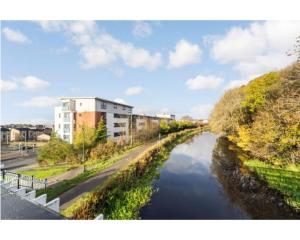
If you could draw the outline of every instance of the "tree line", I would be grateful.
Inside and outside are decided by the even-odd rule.
[[[218,133],[222,133],[244,150],[250,153],[261,160],[277,165],[300,164],[300,61],[280,71],[270,72],[251,81],[245,86],[228,90],[215,106],[209,119],[209,124],[212,131]]]

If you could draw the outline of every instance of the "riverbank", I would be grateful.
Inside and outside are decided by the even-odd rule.
[[[100,187],[92,192],[86,194],[64,211],[63,214],[68,217],[74,219],[92,219],[99,214],[103,213],[106,219],[137,219],[138,217],[139,209],[147,203],[153,191],[151,184],[157,173],[156,171],[157,167],[167,159],[171,151],[176,145],[181,143],[200,133],[203,129],[191,129],[171,134],[152,147],[146,152],[134,160],[132,164],[118,173],[107,181]]]
[[[267,178],[250,167],[253,162],[249,160],[249,156],[233,143],[223,137],[218,139],[213,155],[214,161],[212,167],[213,170],[217,176],[224,189],[225,194],[230,198],[233,203],[237,204],[247,212],[250,214],[253,219],[296,219],[300,218],[300,212],[297,211],[295,207],[289,204],[287,196],[282,192],[269,183]],[[277,183],[280,183],[279,179],[280,175],[273,174],[271,179]],[[273,171],[271,167],[269,167],[267,172]]]

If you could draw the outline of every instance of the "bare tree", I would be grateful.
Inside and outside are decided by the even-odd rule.
[[[297,62],[300,62],[300,35],[296,38],[296,42],[291,50],[287,51],[287,55],[290,56],[296,56],[297,58]]]

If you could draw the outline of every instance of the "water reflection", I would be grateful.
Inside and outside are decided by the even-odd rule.
[[[249,216],[239,206],[233,205],[224,194],[222,187],[211,170],[213,150],[216,142],[216,137],[209,133],[204,133],[200,136],[196,137],[190,142],[177,146],[172,152],[169,159],[160,170],[160,177],[153,182],[153,187],[159,189],[153,195],[149,203],[141,209],[140,215],[142,219],[243,219]]]

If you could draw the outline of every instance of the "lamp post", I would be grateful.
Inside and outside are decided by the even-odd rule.
[[[83,125],[82,127],[83,141],[83,148],[82,146],[83,151],[82,154],[83,154],[82,158],[82,162],[84,165],[85,159],[85,131]]]

